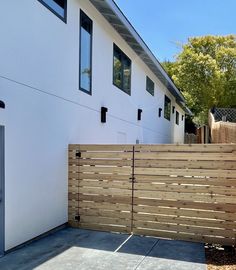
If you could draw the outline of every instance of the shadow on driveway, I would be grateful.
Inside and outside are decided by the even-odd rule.
[[[26,246],[8,254],[0,259],[0,270],[28,270],[32,269],[47,270],[95,270],[99,269],[118,270],[133,269],[144,270],[148,269],[163,270],[206,270],[204,245],[202,244],[180,241],[163,240],[152,237],[146,237],[123,234],[110,233],[86,230],[70,228],[65,228],[46,237],[36,241]]]

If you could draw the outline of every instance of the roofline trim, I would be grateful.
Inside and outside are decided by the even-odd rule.
[[[173,88],[180,99],[180,101],[186,102],[183,96],[174,83],[170,78],[160,63],[152,52],[148,46],[138,33],[124,14],[118,6],[113,0],[104,0],[111,8],[112,10],[118,17],[126,27],[127,29],[132,35],[143,49],[148,55],[150,58],[156,65],[159,70],[165,78],[170,84]]]

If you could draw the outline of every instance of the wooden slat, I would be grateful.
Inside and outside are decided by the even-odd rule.
[[[108,152],[80,152],[80,158],[76,157],[76,153],[79,151],[72,151],[68,153],[69,160],[75,161],[74,162],[77,164],[79,164],[81,160],[82,162],[82,163],[86,161],[97,161],[95,160],[101,161],[101,162],[106,160],[109,161],[122,161],[129,160],[129,161],[132,159],[131,152],[116,152],[112,151]]]
[[[114,159],[112,160],[121,159],[132,159],[132,154],[129,152],[82,152],[81,154],[81,158],[87,158],[85,159],[91,158],[95,159],[97,158],[102,159],[100,158],[109,159]]]
[[[226,217],[227,215],[231,219],[235,220],[236,218],[235,204],[231,204],[227,205],[223,204],[219,205],[215,204],[201,203],[197,203],[191,202],[189,203],[185,201],[168,201],[162,200],[156,201],[154,198],[153,200],[149,199],[141,199],[138,198],[134,199],[134,209],[136,209],[136,207],[142,207],[144,210],[147,206],[151,208],[147,212],[151,211],[152,208],[154,212],[159,210],[162,209],[168,213],[169,209],[172,208],[176,211],[176,209],[180,208],[184,210],[193,211],[193,216],[197,216],[201,214],[202,210],[206,210],[207,215],[215,217],[221,215],[222,212]],[[225,214],[226,212],[227,214],[226,216]]]
[[[131,188],[131,183],[130,181],[116,180],[112,181],[106,180],[88,179],[84,179],[78,180],[74,178],[71,178],[70,181],[69,186],[86,186],[109,187],[126,188]]]
[[[76,228],[80,228],[87,229],[103,231],[112,232],[129,233],[130,233],[130,227],[114,225],[103,225],[99,224],[83,223],[75,221],[69,221],[69,225]]]
[[[198,160],[202,161],[204,160],[208,161],[216,160],[228,161],[226,160],[232,161],[236,161],[236,157],[234,153],[191,153],[193,152],[187,153],[188,154],[182,152],[178,153],[166,152],[136,152],[135,154],[135,158],[138,159],[144,159],[146,160],[150,159],[169,160],[191,160],[196,161]]]
[[[164,176],[144,175],[135,175],[135,181],[139,183],[156,182],[168,184],[175,184],[173,183],[180,184],[190,184],[201,185],[220,186],[226,186],[230,187],[232,186],[236,187],[236,179],[232,178],[220,178],[193,177],[184,177]]]
[[[152,160],[135,160],[135,166],[136,168],[141,167],[143,168],[147,167],[154,168],[172,168],[193,169],[225,169],[229,170],[234,169],[235,171],[235,161],[221,161],[217,160],[211,161],[205,160],[207,161],[197,161],[199,162],[184,160],[175,160],[173,163],[173,160],[162,160],[154,159]],[[125,161],[126,160],[122,161],[125,162]]]
[[[88,151],[133,151],[133,145],[123,145],[115,144],[117,145],[111,144],[112,145],[106,144],[85,144],[81,145],[71,144],[69,146],[69,150],[73,150]]]
[[[220,145],[214,144],[199,144],[193,145],[195,144],[189,145],[183,144],[173,145],[175,144],[170,144],[160,145],[156,144],[154,145],[135,145],[135,151],[142,151],[163,152],[207,152],[226,153],[236,151],[236,144],[218,144]]]
[[[107,189],[103,188],[83,187],[80,187],[79,190],[80,193],[83,194],[93,194],[108,195],[112,196],[116,195],[123,196],[131,196],[132,191],[131,190],[127,190],[111,188]]]
[[[196,209],[175,208],[173,207],[161,207],[142,205],[134,205],[134,213],[146,213],[164,215],[174,216],[178,216],[194,218],[194,217],[203,218],[211,220],[212,219],[216,219],[225,221],[226,220],[235,222],[236,218],[236,212],[232,213],[206,210]]]
[[[80,166],[78,170],[80,172],[86,173],[84,172],[93,173],[102,173],[119,174],[126,174],[130,175],[131,173],[131,167],[106,167],[88,166]]]
[[[91,208],[87,209],[81,209],[80,207],[79,212],[79,213],[81,216],[85,216],[106,217],[113,218],[128,219],[130,220],[131,216],[131,212],[129,211],[117,211],[101,209],[95,209]],[[130,226],[130,221],[129,223]]]
[[[80,173],[74,172],[69,174],[70,179],[88,179],[105,180],[109,180],[113,181],[114,180],[125,181],[129,181],[130,175],[112,174],[107,174],[89,173]]]
[[[130,220],[128,219],[114,218],[99,216],[91,216],[81,215],[81,219],[80,217],[81,223],[91,223],[95,224],[112,225],[116,225],[118,224],[124,226],[130,226]]]
[[[115,195],[117,196],[112,196],[96,195],[92,195],[86,194],[88,195],[82,194],[78,194],[78,200],[81,201],[91,201],[97,203],[104,203],[121,204],[126,204],[131,205],[132,199],[130,196],[125,196],[122,194],[121,196]]]
[[[138,221],[142,220],[143,221],[153,221],[163,223],[172,223],[190,225],[195,226],[206,227],[211,228],[209,227],[216,228],[221,228],[229,230],[236,230],[236,223],[232,221],[231,222],[229,221],[205,218],[206,219],[194,218],[192,216],[186,217],[175,216],[161,215],[153,215],[153,213],[143,214],[145,213],[134,213],[134,220]]]
[[[79,183],[79,187],[92,187],[109,188],[127,189],[131,190],[130,189],[132,188],[132,184],[127,181],[128,182],[122,181],[115,181],[97,180],[80,180]],[[75,182],[71,181],[72,184]]]
[[[190,176],[202,176],[215,177],[236,178],[236,170],[224,170],[220,169],[216,170],[198,169],[180,169],[174,168],[176,169],[160,168],[140,168],[140,167],[135,169],[135,175],[141,174],[150,175],[167,175]]]
[[[169,232],[167,232],[159,231],[151,229],[140,229],[134,228],[133,231],[134,234],[141,235],[155,236],[159,238],[170,239],[176,239],[180,240],[197,242],[210,243],[216,243],[226,245],[234,245],[235,241],[235,239],[231,238],[218,237],[214,237],[198,235],[182,233],[175,232],[177,233]]]
[[[79,204],[78,201],[72,200],[71,200],[69,205],[67,206],[75,208],[79,208]]]
[[[79,207],[82,208],[102,209],[122,211],[131,211],[131,205],[125,204],[120,204],[104,203],[100,203],[88,202],[81,201],[80,203],[79,201]]]
[[[189,185],[183,184],[185,185],[171,184],[150,183],[136,183],[135,185],[135,189],[139,190],[152,191],[166,191],[186,193],[198,193],[211,195],[212,194],[219,194],[231,196],[231,195],[236,196],[236,187],[235,189],[230,187],[227,188],[223,187],[217,187],[206,185],[208,186],[198,185]]]
[[[120,160],[102,159],[76,159],[74,162],[80,166],[87,165],[96,165],[115,166],[119,167],[124,166],[132,166],[132,160],[124,159]]]
[[[180,232],[184,232],[196,234],[205,235],[217,236],[230,237],[234,238],[234,233],[232,230],[218,229],[210,228],[198,227],[194,226],[180,225],[165,223],[165,224],[153,222],[145,221],[134,221],[134,226],[137,228],[145,228],[159,230],[165,231]]]
[[[193,193],[188,193],[168,192],[160,192],[141,190],[135,190],[134,197],[137,198],[141,197],[142,198],[147,198],[167,200],[175,200],[192,201],[196,202],[217,203],[231,203],[236,204],[236,197],[232,196],[224,196],[212,194],[213,195],[203,194],[205,195],[200,195]]]
[[[130,233],[130,227],[116,225],[114,224],[106,225],[90,223],[86,223],[80,222],[79,225],[76,226],[76,222],[74,227],[78,227],[79,228],[95,230],[102,231],[113,232]]]
[[[76,193],[74,194],[78,193],[78,187],[72,186],[68,186],[68,192],[71,193]]]
[[[74,218],[78,213],[78,209],[74,207],[68,207],[69,219],[70,220],[74,220]]]

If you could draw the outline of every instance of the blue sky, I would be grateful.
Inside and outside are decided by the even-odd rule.
[[[186,42],[188,37],[208,35],[219,35],[236,34],[236,0],[115,0],[115,1],[132,24],[158,59],[162,62],[164,59],[173,60],[175,55],[180,51],[180,45]]]

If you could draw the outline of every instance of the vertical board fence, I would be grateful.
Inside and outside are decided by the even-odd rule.
[[[209,112],[208,121],[209,119],[209,124],[211,135],[211,143],[236,143],[236,122],[234,122],[216,121],[215,118],[213,114]],[[234,114],[236,114],[236,109],[234,109],[234,113],[232,110],[232,114],[228,116],[230,118],[233,120],[235,120],[235,118]]]
[[[198,144],[194,145],[69,145],[69,222],[72,226],[91,229],[109,231],[132,233],[140,235],[147,235],[165,238],[230,245],[235,245],[236,226],[236,145],[205,145]]]

